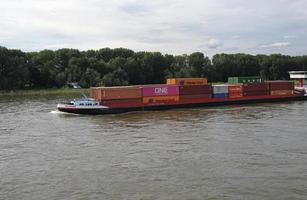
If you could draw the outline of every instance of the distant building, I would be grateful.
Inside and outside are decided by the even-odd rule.
[[[79,82],[70,82],[72,83],[68,83],[68,86],[75,89],[79,89],[82,87],[77,83]]]

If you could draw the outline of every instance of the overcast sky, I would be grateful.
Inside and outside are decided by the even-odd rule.
[[[243,0],[0,0],[0,46],[21,49],[25,51],[34,51],[46,49],[73,48],[84,50],[90,49],[126,47],[136,51],[159,51],[163,53],[180,54],[200,51],[210,56],[216,53],[241,53],[263,54],[280,53],[294,55],[307,54],[307,0],[259,0],[255,1]]]

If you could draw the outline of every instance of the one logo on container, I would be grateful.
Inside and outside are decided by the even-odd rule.
[[[154,94],[168,94],[168,88],[166,87],[162,87],[164,88],[155,88],[154,92],[156,93]]]

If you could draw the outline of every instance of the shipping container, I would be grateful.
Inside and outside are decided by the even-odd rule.
[[[213,94],[213,98],[228,98],[229,94],[230,93],[216,93],[218,94]]]
[[[153,97],[143,97],[143,103],[147,104],[150,103],[148,104],[153,103],[163,103],[174,102],[178,102],[179,100],[179,96],[157,96]]]
[[[274,95],[290,95],[294,94],[294,91],[292,90],[274,90],[269,92],[271,93],[269,94]]]
[[[91,98],[98,99],[98,89],[94,88],[90,88],[90,96]]]
[[[228,94],[229,96],[229,98],[242,98],[243,96],[243,92],[233,92]]]
[[[138,98],[136,99],[120,99],[108,100],[104,100],[100,102],[102,105],[107,106],[112,108],[125,107],[139,107],[143,105],[143,103],[142,98]]]
[[[243,84],[236,84],[234,85],[229,85],[228,88],[229,93],[242,93],[243,95]]]
[[[137,98],[133,99],[119,99],[105,100],[104,100],[99,101],[103,104],[115,103],[130,102],[142,102],[142,98]]]
[[[212,94],[201,94],[197,95],[181,95],[180,98],[181,100],[190,99],[206,99],[206,98],[210,99],[212,98]]]
[[[229,77],[228,79],[228,83],[231,84],[246,83],[258,83],[262,82],[262,81],[261,77],[257,76],[251,76],[249,77]]]
[[[179,86],[179,95],[191,95],[208,94],[212,94],[212,90],[213,90],[211,85],[187,85],[185,86]]]
[[[246,83],[248,84],[244,84],[243,87],[243,91],[246,92],[262,91],[268,91],[269,89],[269,84],[267,83]]]
[[[270,94],[268,90],[264,91],[252,91],[244,92],[243,95],[246,96],[265,96]]]
[[[167,84],[178,85],[204,85],[208,84],[208,79],[206,78],[173,78],[171,79],[167,79]]]
[[[163,84],[159,85],[149,85],[140,87],[142,88],[143,97],[147,97],[162,96],[178,96],[179,94],[179,86],[175,85],[170,85]]]
[[[292,81],[267,81],[265,82],[269,84],[269,87],[271,91],[280,90],[294,90],[294,82]]]
[[[224,94],[229,93],[228,86],[229,85],[213,85],[213,94]]]
[[[136,86],[123,86],[119,87],[97,87],[91,88],[91,92],[92,98],[96,98],[95,99],[100,101],[102,100],[121,99],[132,99],[141,98],[142,96],[142,91],[140,87]]]

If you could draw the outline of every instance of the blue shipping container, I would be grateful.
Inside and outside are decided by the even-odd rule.
[[[227,98],[228,97],[228,93],[223,93],[219,94],[213,94],[213,98]]]

